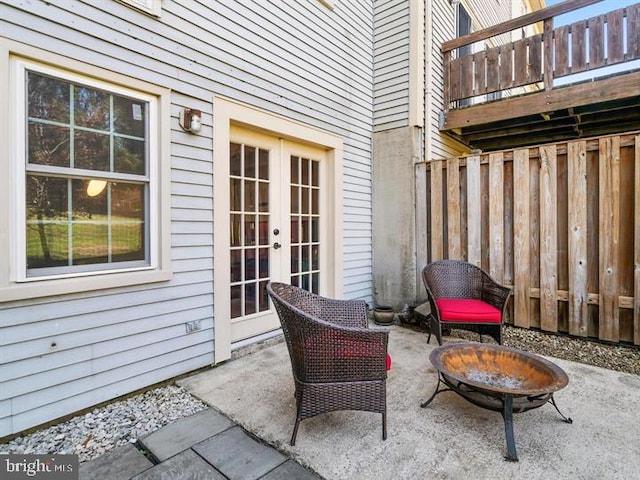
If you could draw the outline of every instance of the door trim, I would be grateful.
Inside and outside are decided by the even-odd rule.
[[[213,163],[214,209],[213,215],[214,225],[214,246],[216,237],[229,238],[229,229],[228,210],[215,207],[217,192],[228,192],[228,167],[230,132],[230,126],[234,124],[279,138],[314,146],[325,150],[330,174],[326,187],[328,214],[333,220],[333,237],[329,243],[332,247],[332,251],[326,252],[324,257],[332,259],[327,268],[327,281],[320,294],[341,299],[343,291],[343,237],[342,233],[343,217],[342,197],[343,191],[343,139],[337,135],[220,96],[213,96]],[[230,306],[227,298],[217,303],[214,295],[214,363],[219,363],[231,358],[231,333]],[[214,247],[214,292],[217,282],[229,282],[229,255],[217,255]]]

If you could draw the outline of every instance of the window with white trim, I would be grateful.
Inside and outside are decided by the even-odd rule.
[[[161,166],[160,119],[162,96],[64,70],[16,57],[10,61],[12,76],[11,88],[13,128],[10,160],[13,184],[4,183],[11,189],[10,242],[13,259],[9,279],[4,269],[0,286],[5,294],[7,287],[34,282],[57,283],[112,273],[110,281],[84,283],[83,290],[169,279],[170,275],[166,237],[168,233],[167,204],[160,196],[161,178],[169,173]],[[55,292],[60,293],[82,290],[77,283],[67,287],[56,285]],[[35,296],[17,294],[15,299]]]
[[[26,273],[28,277],[128,266],[149,266],[149,176],[148,171],[149,131],[148,126],[150,100],[82,83],[82,79],[59,78],[31,69],[25,69],[26,130],[25,247]]]

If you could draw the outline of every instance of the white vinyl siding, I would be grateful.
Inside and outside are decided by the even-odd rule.
[[[8,387],[0,399],[0,437],[213,363],[214,359],[213,297],[213,203],[213,95],[220,95],[326,131],[344,139],[343,252],[343,297],[372,299],[371,210],[371,169],[373,12],[370,0],[340,1],[332,11],[319,2],[234,0],[215,2],[184,0],[163,0],[160,18],[147,15],[117,1],[29,2],[10,0],[0,3],[0,56],[16,49],[41,55],[55,64],[56,54],[76,62],[170,90],[169,176],[167,197],[170,203],[170,254],[173,276],[170,281],[138,286],[116,286],[103,290],[0,303],[3,364],[0,369],[0,382]],[[178,116],[183,107],[202,110],[203,128],[198,135],[186,133],[178,126]],[[186,322],[198,322],[201,330],[186,334]]]
[[[375,29],[374,70],[375,74],[374,91],[374,131],[380,131],[407,126],[409,122],[409,42],[409,36],[410,8],[408,0],[375,0]]]

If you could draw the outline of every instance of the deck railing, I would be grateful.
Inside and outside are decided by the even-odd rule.
[[[444,59],[444,101],[445,111],[468,103],[459,101],[472,98],[475,104],[510,95],[543,89],[550,90],[557,79],[584,72],[635,60],[640,58],[640,3],[621,8],[595,17],[554,28],[554,17],[600,1],[596,0],[570,0],[562,3],[445,43],[441,46]],[[507,34],[512,39],[515,32],[531,30],[542,21],[541,32],[508,43],[492,46]],[[470,45],[472,53],[456,57],[456,49]]]
[[[429,261],[445,258],[463,259],[481,266],[497,279],[513,287],[514,292],[509,321],[515,325],[616,342],[628,342],[640,346],[640,131],[625,134],[426,162],[425,178],[416,178],[429,205],[427,217]]]

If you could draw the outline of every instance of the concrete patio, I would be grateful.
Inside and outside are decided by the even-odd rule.
[[[181,380],[181,385],[257,437],[328,479],[517,478],[636,479],[640,468],[640,377],[573,362],[551,359],[565,370],[569,377],[569,385],[554,396],[560,410],[573,419],[573,424],[566,424],[550,404],[514,416],[514,429],[519,462],[507,462],[502,458],[506,451],[504,425],[501,414],[476,407],[452,392],[441,393],[426,409],[418,405],[431,395],[437,384],[437,375],[428,358],[436,340],[427,346],[425,334],[395,326],[391,328],[389,350],[394,362],[387,381],[388,418],[388,440],[381,440],[381,415],[364,412],[336,412],[302,421],[295,448],[288,444],[295,416],[295,406],[290,365],[285,344],[280,343],[238,358],[212,369]]]

